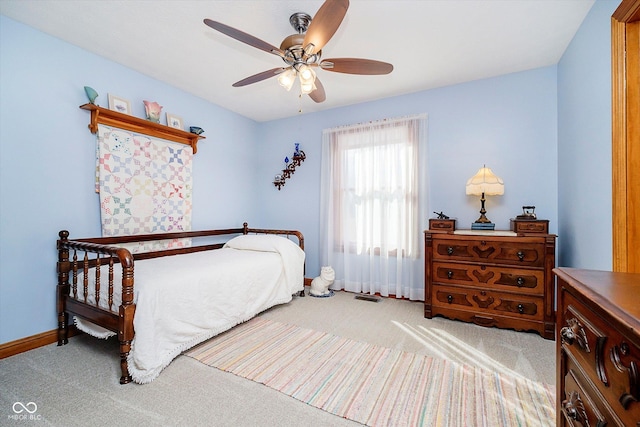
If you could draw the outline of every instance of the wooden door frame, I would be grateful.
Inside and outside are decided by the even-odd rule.
[[[612,87],[612,220],[613,270],[624,272],[640,272],[640,207],[640,109],[639,66],[640,48],[638,44],[640,28],[640,0],[623,0],[612,16],[611,21]]]

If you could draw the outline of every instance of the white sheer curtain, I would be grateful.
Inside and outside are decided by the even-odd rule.
[[[386,296],[390,295],[424,301],[424,290],[421,218],[426,218],[426,115],[420,115],[323,130],[322,153],[320,259],[323,266],[329,265],[335,270],[336,278],[332,288]]]

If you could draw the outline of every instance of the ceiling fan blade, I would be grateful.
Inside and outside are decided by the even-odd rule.
[[[303,46],[307,54],[316,53],[322,49],[324,45],[328,42],[335,33],[343,20],[349,6],[349,0],[326,0],[317,12],[310,23],[304,38]]]
[[[377,75],[388,74],[393,71],[393,65],[388,63],[369,59],[351,58],[334,58],[334,59],[321,60],[320,67],[324,70],[349,74],[370,75]]]
[[[222,33],[239,41],[269,53],[282,57],[284,53],[282,50],[270,44],[251,35],[216,21],[209,19],[204,19],[204,23],[208,26]]]
[[[314,101],[317,103],[325,102],[326,98],[326,94],[323,86],[318,78],[316,76],[315,82],[316,88],[313,92],[309,93],[309,97]]]
[[[234,87],[240,87],[255,83],[275,76],[281,73],[288,68],[279,67],[273,69],[262,72],[248,77],[237,82],[232,85]]]

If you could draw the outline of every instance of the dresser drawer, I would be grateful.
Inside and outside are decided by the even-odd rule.
[[[542,320],[543,316],[543,300],[532,296],[502,293],[485,289],[460,287],[456,286],[433,285],[432,303],[433,307],[441,307],[447,309],[454,309],[484,313],[492,315],[516,317],[524,318],[532,320]]]
[[[517,266],[544,267],[544,245],[539,243],[518,241],[519,238],[504,238],[500,240],[478,239],[468,240],[444,239],[433,237],[433,260],[442,260],[513,265]]]
[[[512,292],[534,295],[544,295],[544,271],[542,270],[489,266],[474,264],[469,264],[438,262],[433,262],[433,282],[445,284],[453,284],[486,288],[490,290],[504,290]]]
[[[564,396],[561,396],[561,409],[564,425],[586,427],[607,426],[624,427],[624,423],[606,403],[604,403],[597,390],[592,387],[590,381],[583,376],[579,366],[575,361],[568,357],[566,363],[566,373],[564,377],[565,391]]]
[[[562,313],[563,323],[559,325],[562,350],[579,363],[586,375],[593,379],[593,383],[608,403],[622,416],[640,422],[640,353],[640,349],[637,344],[611,325],[568,292],[564,292],[562,300]]]
[[[540,233],[547,234],[548,230],[549,220],[521,220],[511,219],[510,222],[511,230],[517,233]]]

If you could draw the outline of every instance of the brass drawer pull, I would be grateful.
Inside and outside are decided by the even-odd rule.
[[[520,314],[523,314],[524,310],[524,305],[522,304],[518,304],[517,309]]]
[[[453,297],[450,293],[447,297],[447,301],[450,305],[453,301]]]
[[[525,255],[522,251],[518,251],[517,253],[517,257],[518,257],[520,261],[523,261]]]
[[[518,287],[520,287],[524,286],[525,283],[525,279],[522,277],[518,277],[516,281]]]
[[[450,245],[447,249],[447,253],[448,255],[452,255],[454,251],[454,248],[451,246]]]
[[[453,273],[450,269],[447,273],[447,278],[450,279],[453,277]]]

